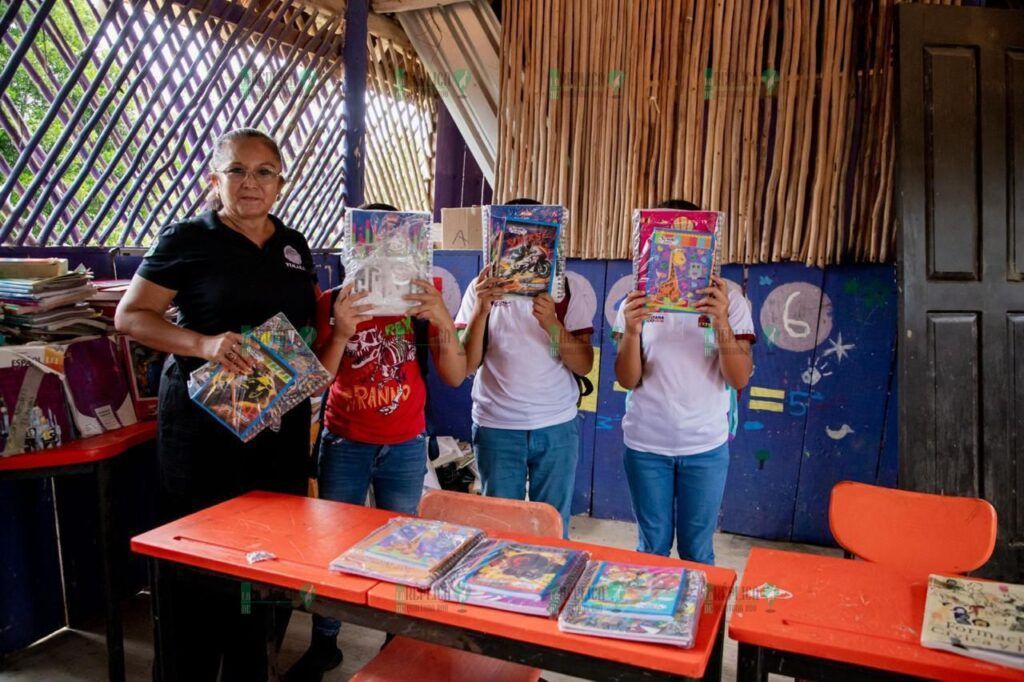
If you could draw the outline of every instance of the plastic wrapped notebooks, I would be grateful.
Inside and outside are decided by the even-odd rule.
[[[695,293],[709,285],[711,276],[720,272],[720,255],[719,233],[724,217],[722,213],[706,211],[685,211],[661,209],[636,209],[633,213],[633,269],[635,289],[646,292],[649,297],[649,307],[665,312],[697,312],[694,306],[701,296]]]
[[[312,395],[322,392],[333,379],[283,314],[278,314],[244,335],[251,342],[243,349],[258,362],[250,375],[236,375],[219,364],[207,363],[190,374],[188,388],[191,398],[246,443],[266,428],[279,428],[281,416]]]
[[[448,570],[483,537],[483,530],[434,520],[400,517],[391,520],[365,537],[331,562],[330,570],[356,574],[420,588],[427,588]]]
[[[368,313],[377,316],[404,315],[408,309],[419,304],[405,299],[406,294],[420,293],[420,288],[412,284],[415,279],[430,280],[433,256],[430,232],[430,214],[418,212],[398,212],[354,209],[347,212],[344,231],[341,256],[345,272],[344,286],[353,283],[355,292],[368,291],[369,295],[359,303],[374,306]]]
[[[509,294],[532,296],[548,291],[557,302],[564,296],[565,259],[564,250],[564,228],[567,218],[567,210],[560,206],[528,205],[499,205],[483,207],[483,248],[485,264],[493,264],[492,275],[510,280],[513,284],[508,290]]]
[[[589,555],[582,551],[531,545],[502,540],[486,539],[479,543],[448,573],[432,586],[432,592],[441,599],[529,614],[554,617],[558,611],[585,567]]]
[[[642,566],[602,561],[589,563],[577,584],[559,618],[559,628],[564,631],[614,638],[669,644],[690,649],[694,644],[706,588],[706,575],[701,571],[679,568]]]

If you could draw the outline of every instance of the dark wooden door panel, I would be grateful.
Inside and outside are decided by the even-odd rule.
[[[1024,557],[1024,505],[1018,504],[1018,491],[1024,489],[1024,388],[1024,177],[1024,12],[916,5],[899,6],[898,93],[898,182],[900,318],[900,487],[950,494],[983,496],[994,504],[1000,517],[996,552],[983,573],[1020,582]]]
[[[978,74],[977,50],[970,47],[935,47],[925,46],[924,57],[925,137],[931,143],[926,145],[926,179],[927,212],[926,219],[928,274],[930,280],[979,280],[979,254],[980,232],[977,189],[980,185],[977,82]]]

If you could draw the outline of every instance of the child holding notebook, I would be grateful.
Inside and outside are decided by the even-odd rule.
[[[366,292],[354,292],[352,284],[322,294],[318,303],[318,353],[325,368],[337,375],[326,396],[318,461],[320,498],[362,505],[372,485],[376,507],[411,515],[417,512],[427,465],[427,447],[425,409],[427,390],[423,375],[429,355],[441,380],[456,387],[465,379],[465,359],[450,316],[438,290],[425,280],[416,281],[422,292],[405,297],[413,305],[405,316],[371,317]],[[310,648],[285,676],[286,682],[303,682],[322,679],[322,674],[340,664],[343,657],[335,641],[341,625],[336,619],[314,615]],[[380,203],[362,206],[362,210],[397,211],[392,205]]]
[[[456,328],[463,330],[468,374],[475,374],[472,393],[473,443],[485,495],[513,499],[529,499],[549,503],[560,512],[567,538],[579,447],[579,431],[577,421],[578,386],[573,375],[586,375],[593,365],[593,350],[589,342],[593,329],[581,300],[568,294],[559,304],[546,292],[533,297],[505,295],[507,282],[493,277],[487,267],[466,291],[455,321]],[[540,205],[533,199],[518,199],[506,205]]]
[[[752,374],[751,344],[755,339],[749,305],[740,293],[729,289],[724,279],[713,275],[711,286],[698,292],[702,297],[696,306],[701,315],[682,313],[651,313],[644,291],[631,291],[621,305],[612,331],[619,343],[615,367],[618,383],[630,391],[622,424],[625,446],[624,465],[638,527],[638,551],[668,556],[675,538],[679,558],[710,564],[714,564],[713,535],[722,500],[729,460],[729,387],[742,390]],[[700,210],[690,202],[675,200],[661,203],[659,209]],[[710,327],[700,327],[700,317],[708,316]]]

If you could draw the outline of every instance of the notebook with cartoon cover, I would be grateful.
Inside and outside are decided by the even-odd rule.
[[[710,286],[711,276],[715,274],[717,257],[717,237],[716,233],[684,230],[654,229],[650,239],[650,251],[644,290],[648,297],[648,307],[663,312],[676,312],[697,313],[696,303],[704,297],[698,292]]]
[[[427,519],[400,517],[390,520],[337,557],[329,566],[331,570],[352,573],[416,587],[427,588],[483,537],[483,532],[476,528]]]
[[[257,362],[251,374],[241,375],[233,373],[219,365],[201,368],[192,374],[192,383],[197,387],[191,397],[218,421],[244,441],[248,441],[279,415],[274,410],[281,398],[295,381],[295,370],[272,350],[256,341],[251,341],[246,350]]]
[[[682,230],[709,233],[720,235],[725,218],[723,213],[712,211],[693,211],[669,209],[634,209],[632,219],[633,273],[635,290],[643,290],[648,277],[647,269],[650,256],[650,243],[652,234],[656,229],[669,230]]]
[[[482,215],[484,264],[490,267],[492,276],[508,279],[512,284],[506,295],[533,296],[547,292],[558,302],[564,295],[565,270],[564,233],[569,214],[564,207],[555,205],[490,205],[483,208]]]
[[[928,584],[921,635],[921,644],[925,647],[947,651],[982,660],[1024,670],[1024,586],[1020,585],[930,574]]]
[[[504,229],[500,235],[493,272],[493,276],[510,281],[508,293],[531,296],[550,291],[554,275],[557,256],[559,229],[559,224],[530,221],[520,218],[506,220]]]
[[[586,565],[588,555],[583,551],[526,544],[503,540],[485,539],[478,544],[448,573],[432,587],[432,592],[440,599],[533,615],[555,616]]]
[[[706,588],[706,577],[702,571],[680,568],[642,566],[612,562],[591,562],[578,582],[559,618],[559,628],[564,631],[613,638],[662,643],[688,648],[694,644]]]

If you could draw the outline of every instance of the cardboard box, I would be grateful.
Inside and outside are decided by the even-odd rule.
[[[467,250],[480,251],[482,247],[482,210],[480,206],[464,208],[448,208],[442,209],[442,248],[452,250]]]

